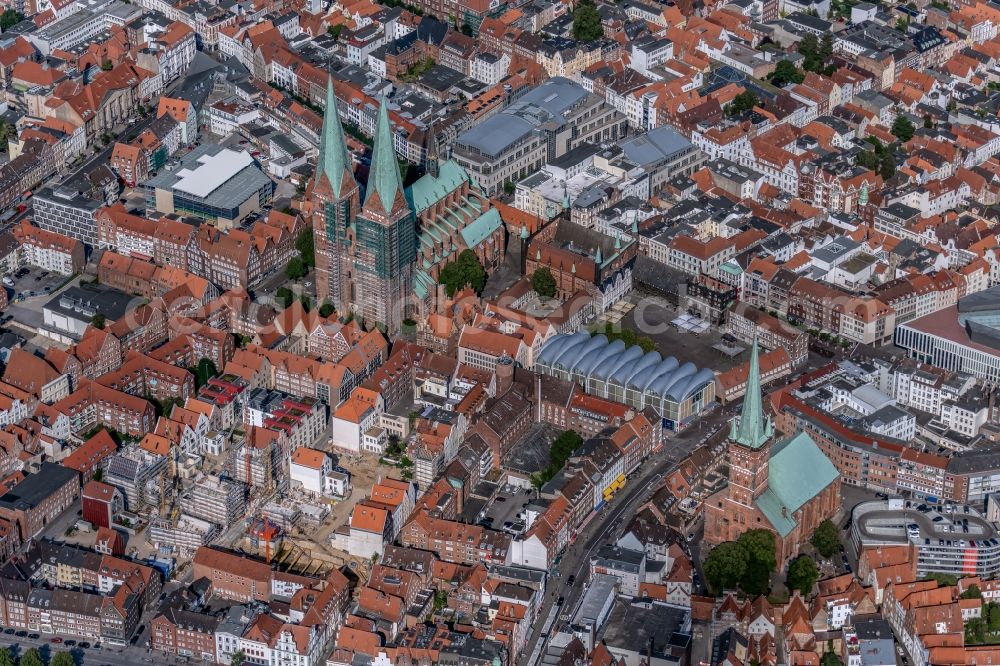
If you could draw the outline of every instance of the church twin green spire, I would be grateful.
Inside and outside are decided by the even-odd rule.
[[[745,395],[740,418],[731,422],[730,440],[754,449],[759,449],[773,437],[774,429],[770,416],[765,416],[764,412],[759,364],[758,345],[755,337],[752,347]]]
[[[353,177],[353,170],[350,166],[351,160],[347,147],[333,89],[332,78],[328,78],[326,106],[319,148],[319,156],[317,164],[317,177],[325,175],[335,195],[340,194],[345,177]]]
[[[378,194],[378,200],[386,213],[391,212],[398,193],[403,192],[403,186],[395,151],[394,140],[388,115],[387,102],[383,97],[378,113],[372,158],[364,206],[367,207],[372,200],[373,195]]]

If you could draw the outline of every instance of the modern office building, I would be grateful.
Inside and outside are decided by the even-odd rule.
[[[532,369],[540,373],[580,384],[587,393],[630,405],[640,410],[649,407],[662,416],[664,427],[670,430],[678,430],[701,413],[706,406],[715,400],[715,374],[710,370],[696,368],[691,362],[682,364],[673,356],[663,358],[657,351],[644,353],[638,345],[627,347],[620,339],[610,343],[604,335],[591,336],[584,331],[569,335],[557,335],[549,339],[542,347]]]
[[[1000,538],[994,526],[977,511],[967,505],[957,504],[926,505],[900,498],[891,498],[887,500],[864,502],[855,507],[852,514],[851,537],[858,548],[911,544],[917,552],[917,576],[923,576],[934,573],[944,573],[961,577],[970,575],[993,579],[1000,570]]]
[[[203,219],[224,230],[236,225],[271,201],[274,184],[262,171],[249,153],[206,143],[183,157],[178,164],[166,168],[144,184],[147,209],[164,214],[176,214]]]
[[[96,215],[103,202],[82,195],[74,189],[65,187],[47,188],[39,189],[33,198],[33,219],[35,224],[42,229],[74,238],[90,246],[96,245]]]
[[[577,83],[562,77],[552,77],[503,110],[469,129],[456,139],[453,157],[479,184],[488,195],[494,195],[508,182],[514,183],[539,170],[546,164],[584,143],[602,144],[616,141],[626,136],[628,119],[600,96],[590,93]]]
[[[910,356],[923,362],[953,371],[967,373],[977,378],[993,382],[1000,381],[1000,285],[961,298],[956,304],[899,325],[895,332],[895,344],[905,349]]]

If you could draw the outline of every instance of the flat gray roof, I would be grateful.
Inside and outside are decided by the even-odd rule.
[[[255,192],[273,184],[247,153],[224,148],[217,145],[205,144],[188,153],[172,170],[164,168],[157,176],[146,181],[145,187],[170,190],[203,202],[209,206],[225,209],[233,208],[241,204]]]
[[[642,166],[658,163],[688,149],[692,146],[690,141],[668,126],[664,125],[622,142],[621,146],[627,158],[635,164]]]
[[[457,143],[493,157],[500,155],[509,147],[516,144],[536,128],[550,121],[561,125],[565,122],[564,114],[591,94],[578,84],[563,77],[555,77],[547,80],[501,112],[471,128],[458,137]]]

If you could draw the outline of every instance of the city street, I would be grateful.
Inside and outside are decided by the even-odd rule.
[[[75,646],[68,648],[63,643],[55,644],[51,642],[52,634],[41,634],[40,638],[18,637],[4,634],[0,636],[0,644],[10,648],[16,656],[31,648],[37,648],[46,662],[53,654],[69,650],[80,666],[136,666],[147,663],[166,664],[177,664],[186,663],[186,659],[166,656],[148,651],[146,648],[136,647],[120,648],[103,646],[99,649],[90,648],[85,650]],[[92,638],[89,642],[94,643]]]
[[[564,596],[564,603],[559,612],[571,616],[587,586],[589,563],[592,554],[602,545],[613,540],[642,503],[648,500],[658,487],[661,480],[675,469],[680,461],[705,442],[731,418],[735,408],[717,408],[677,436],[666,440],[664,450],[640,467],[639,473],[578,535],[576,541],[568,547],[558,565],[559,577],[549,578],[549,588],[538,615],[544,619],[559,597]],[[543,631],[544,622],[537,622],[533,631],[518,660],[518,666],[534,666],[529,659],[544,654],[544,643],[535,655],[536,644]],[[561,626],[560,620],[555,620],[552,632]],[[569,576],[575,576],[574,585],[568,586]]]

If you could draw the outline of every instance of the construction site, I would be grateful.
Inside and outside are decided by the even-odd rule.
[[[128,475],[135,490],[133,505],[149,520],[130,541],[138,556],[171,561],[182,570],[201,546],[211,545],[243,552],[266,561],[280,571],[307,576],[322,576],[333,568],[348,567],[365,578],[371,562],[332,548],[330,536],[338,527],[347,523],[357,499],[366,497],[377,480],[386,477],[394,468],[381,464],[374,456],[351,456],[345,461],[334,455],[337,464],[347,465],[352,487],[346,497],[337,499],[309,492],[289,482],[289,456],[275,432],[262,428],[250,428],[248,434],[233,430],[226,455],[215,457],[184,455],[154,469],[145,470],[142,455],[133,456],[118,474]],[[80,533],[75,539],[84,544],[93,537]]]

